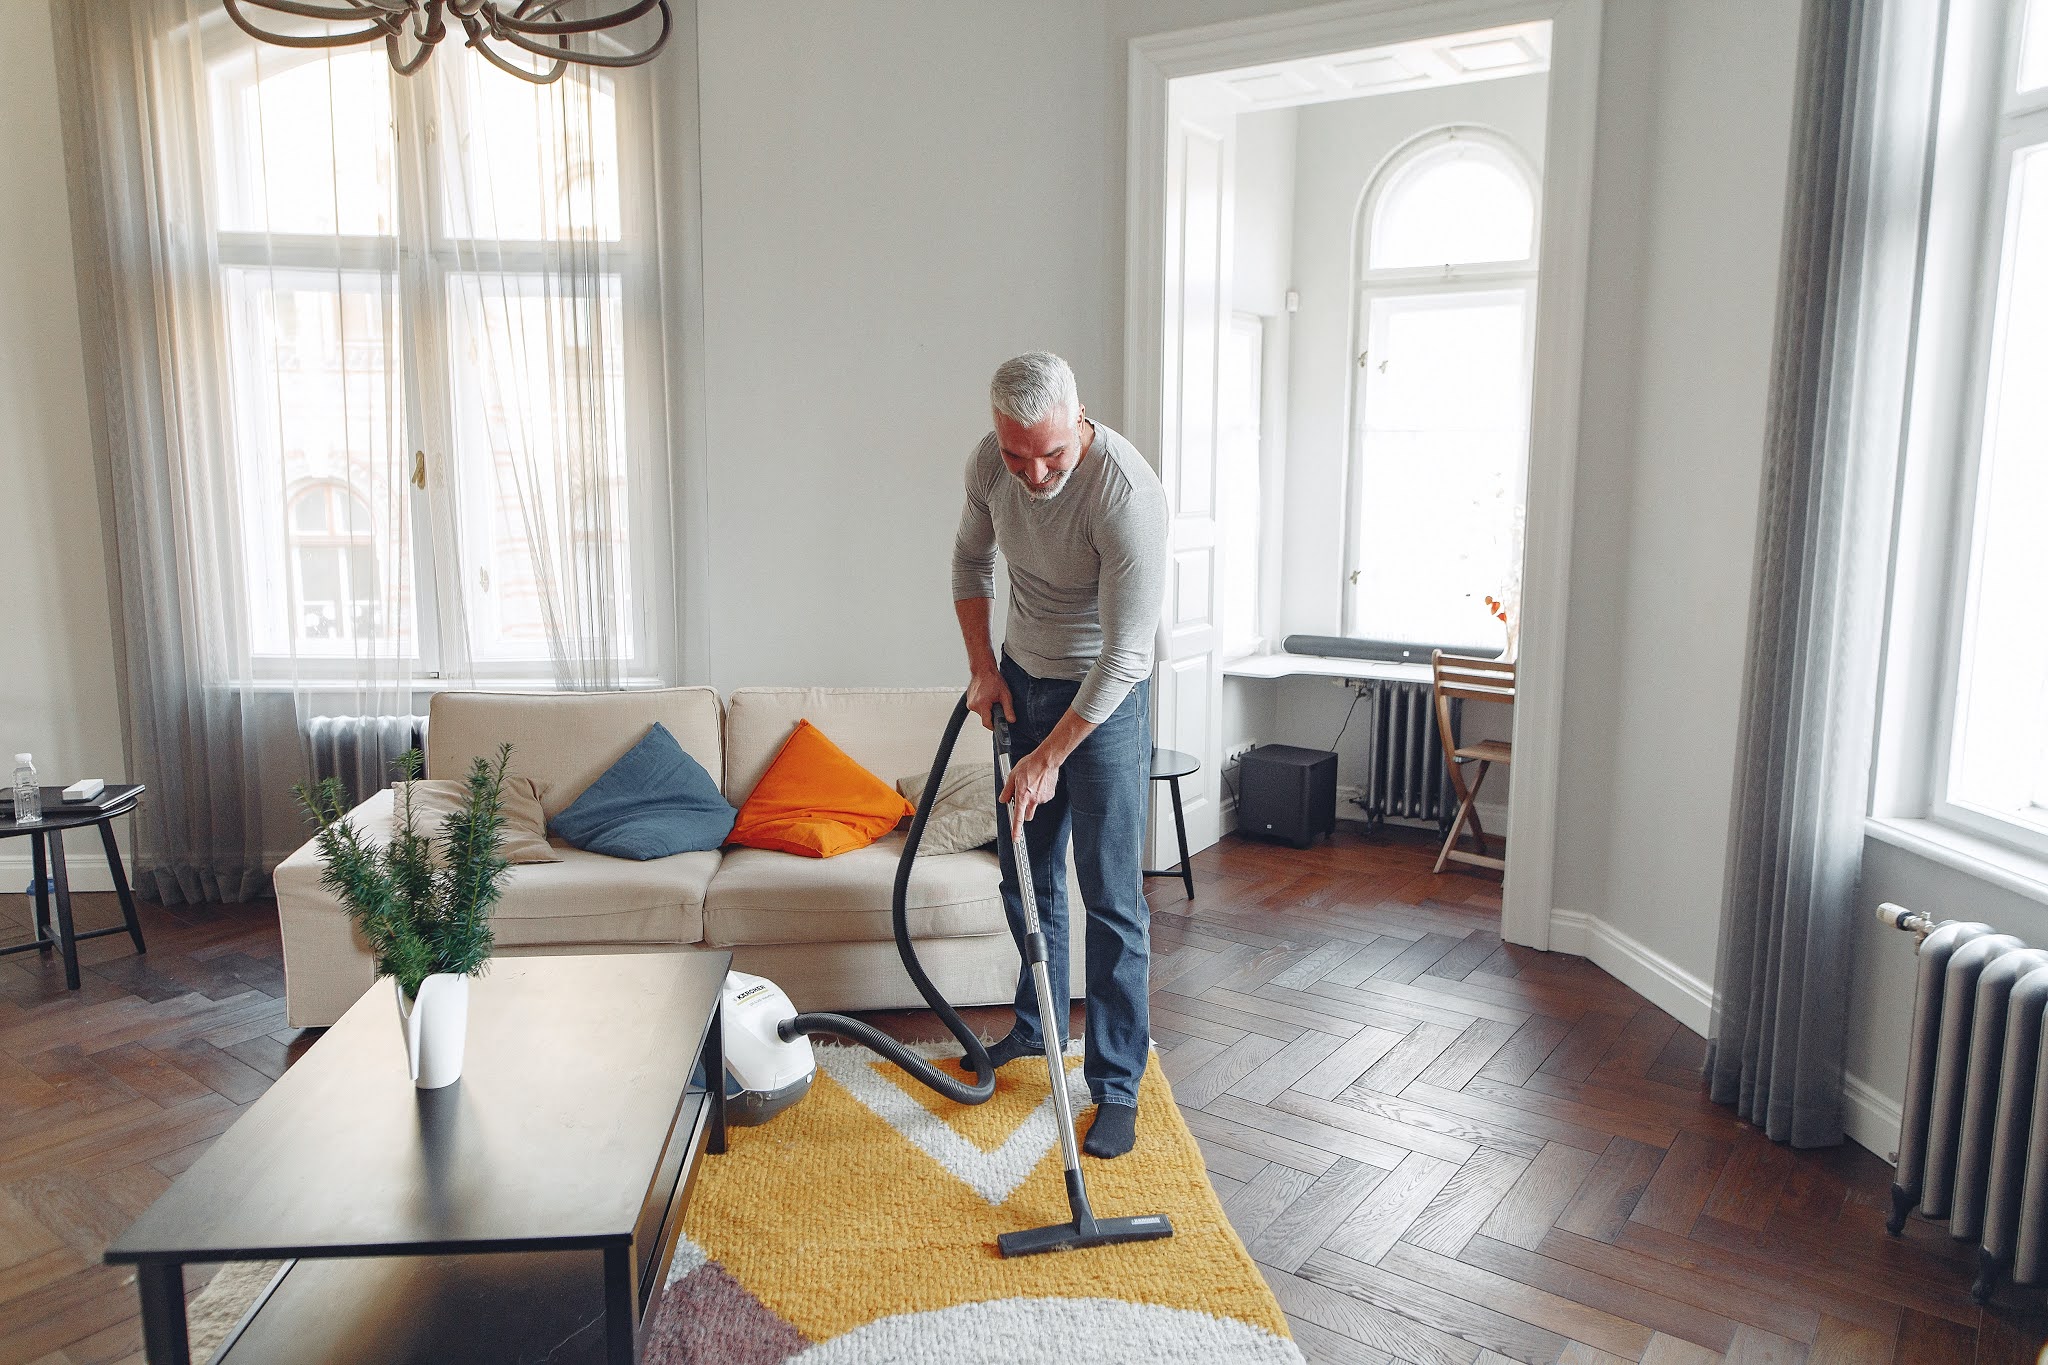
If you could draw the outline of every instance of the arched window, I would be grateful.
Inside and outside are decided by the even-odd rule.
[[[1354,396],[1344,615],[1346,633],[1366,638],[1459,648],[1501,648],[1507,641],[1485,599],[1516,600],[1518,595],[1539,213],[1535,177],[1511,142],[1486,130],[1459,126],[1419,137],[1384,162],[1365,194],[1356,226],[1358,294],[1354,324]]]
[[[1454,129],[1413,146],[1380,174],[1373,204],[1365,266],[1370,271],[1528,261],[1534,254],[1536,216],[1534,195],[1527,174],[1505,147],[1486,135]]]
[[[326,481],[304,485],[291,497],[288,521],[298,640],[310,644],[336,643],[375,635],[378,629],[379,593],[374,524],[369,506],[342,483]]]

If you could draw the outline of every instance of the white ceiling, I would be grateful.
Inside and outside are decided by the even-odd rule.
[[[1222,93],[1242,111],[1263,110],[1547,72],[1552,34],[1547,20],[1519,24],[1228,71],[1192,78],[1190,82]]]

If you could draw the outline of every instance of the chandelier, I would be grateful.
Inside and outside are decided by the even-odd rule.
[[[651,60],[665,44],[671,25],[670,0],[612,0],[618,6],[610,12],[577,19],[564,18],[561,12],[572,0],[326,0],[222,0],[228,14],[241,29],[259,40],[294,48],[338,48],[383,40],[393,68],[402,76],[417,72],[448,33],[447,17],[452,15],[463,31],[467,45],[505,72],[540,85],[558,80],[570,63],[617,68],[636,66]],[[658,9],[661,30],[643,50],[607,54],[572,49],[571,38],[620,28]],[[340,32],[272,32],[256,26],[244,8],[328,23],[361,22],[364,26]],[[496,44],[545,59],[538,68],[508,58],[491,45]]]

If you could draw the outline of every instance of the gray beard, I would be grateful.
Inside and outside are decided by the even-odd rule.
[[[1043,491],[1035,491],[1019,477],[1018,481],[1029,500],[1036,502],[1047,502],[1058,496],[1063,490],[1069,481],[1072,471],[1062,471],[1051,487]]]

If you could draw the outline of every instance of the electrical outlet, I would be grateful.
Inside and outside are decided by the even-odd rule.
[[[1225,767],[1237,763],[1246,754],[1260,745],[1260,741],[1251,740],[1232,747],[1226,751],[1224,758]]]

